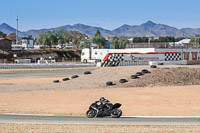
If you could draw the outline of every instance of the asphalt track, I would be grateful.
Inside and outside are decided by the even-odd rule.
[[[61,70],[47,71],[40,71],[24,72],[14,72],[4,73],[0,73],[0,80],[9,79],[24,78],[32,78],[47,77],[65,76],[67,75],[82,74],[86,71],[91,71],[97,69],[95,68],[90,68],[80,69],[76,68],[78,69]]]
[[[80,117],[64,116],[36,115],[32,115],[20,114],[22,115],[14,114],[0,114],[0,123],[13,123],[32,124],[70,124],[97,125],[200,125],[200,117],[175,117],[177,116],[171,117],[153,117],[143,116],[145,117],[139,116],[126,117],[116,118],[108,118],[110,117],[102,118],[92,118]]]

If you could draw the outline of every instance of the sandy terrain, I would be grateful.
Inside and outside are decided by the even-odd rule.
[[[29,92],[7,93],[0,93],[0,113],[34,113],[39,114],[43,113],[46,114],[67,115],[84,116],[86,111],[91,103],[97,100],[102,96],[109,99],[112,102],[119,102],[123,104],[121,108],[124,116],[161,116],[200,116],[200,99],[199,95],[200,91],[200,86],[187,86],[179,87],[176,86],[172,87],[163,87],[129,88],[121,88],[99,89],[66,90],[52,91],[39,91]]]
[[[17,92],[26,91],[49,90],[57,90],[81,89],[85,89],[118,88],[126,88],[152,86],[164,86],[169,85],[167,86],[182,85],[200,85],[200,66],[190,66],[195,68],[190,68],[183,66],[174,69],[178,66],[162,66],[157,69],[151,69],[147,66],[135,66],[133,67],[110,67],[102,68],[92,71],[92,74],[88,75],[79,75],[79,77],[75,79],[71,79],[71,76],[66,74],[66,76],[59,77],[35,78],[20,78],[14,79],[0,80],[0,92]],[[131,79],[130,76],[136,73],[141,71],[143,69],[147,69],[152,72],[141,77],[138,79]],[[69,81],[62,82],[55,84],[52,80],[60,80],[61,82],[64,77],[69,77],[70,79]],[[111,81],[116,85],[110,87],[106,86],[106,81]],[[123,78],[128,79],[126,80],[130,81],[124,84],[119,83],[119,80]]]
[[[96,125],[66,125],[60,124],[62,125],[42,124],[0,124],[0,132],[7,133],[15,132],[16,133],[31,133],[35,132],[40,133],[44,133],[48,132],[49,133],[53,132],[60,133],[199,133],[200,131],[200,126],[112,126],[104,125],[106,126]]]
[[[102,96],[109,99],[112,103],[119,102],[123,104],[121,108],[124,116],[200,116],[200,99],[199,95],[200,91],[200,66],[173,66],[161,66],[157,69],[151,69],[146,66],[136,67],[124,67],[102,68],[92,71],[92,75],[79,75],[79,78],[75,79],[71,79],[71,75],[67,75],[63,77],[59,77],[25,78],[21,77],[16,79],[0,80],[0,113],[52,114],[62,115],[85,116],[85,113],[91,103],[97,100]],[[182,133],[195,132],[193,133],[200,132],[200,126],[127,126],[77,125],[28,124],[8,124],[0,124],[0,132],[74,132],[81,133],[85,132],[89,133],[102,132],[111,132],[115,133],[120,132],[149,132],[154,133],[167,132],[178,132]],[[139,79],[131,79],[130,76],[143,69],[148,69],[152,73],[141,76]],[[116,85],[109,87],[105,85],[106,81],[113,81]],[[25,70],[1,70],[0,72],[22,72]],[[122,78],[128,79],[128,83],[120,84],[118,81]],[[64,82],[61,80],[65,77],[70,77],[69,81]],[[60,79],[61,83],[52,83],[56,79]]]
[[[27,113],[46,114],[67,115],[84,116],[86,111],[91,103],[103,96],[109,99],[112,103],[118,102],[122,103],[123,116],[131,115],[155,116],[200,116],[200,99],[199,95],[200,91],[200,80],[198,71],[200,66],[192,66],[192,69],[185,68],[172,69],[168,69],[175,66],[161,66],[166,68],[164,69],[159,68],[157,69],[151,69],[146,66],[138,67],[117,67],[103,68],[92,71],[92,75],[79,75],[79,78],[70,80],[65,82],[55,83],[51,81],[58,79],[62,80],[63,77],[40,78],[18,79],[0,80],[0,113]],[[130,79],[130,75],[134,74],[143,69],[147,69],[151,71],[151,74],[147,74],[138,79]],[[129,80],[129,83],[121,84],[118,82],[120,78],[125,78]],[[109,87],[105,85],[105,81],[113,81],[116,85]],[[169,72],[170,76],[165,77]],[[71,77],[70,75],[66,75],[66,77]],[[139,86],[144,86],[145,83],[145,87],[136,87]],[[193,74],[192,79],[190,74]],[[171,75],[173,71],[175,74]],[[172,86],[166,86],[166,84],[170,85]]]

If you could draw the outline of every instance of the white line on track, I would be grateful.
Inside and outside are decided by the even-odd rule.
[[[200,116],[121,116],[123,119],[123,117],[126,118],[200,118]],[[3,114],[0,115],[15,115],[30,116],[55,116],[57,115],[49,114],[27,114],[13,113],[7,113]],[[82,115],[81,117],[83,117]]]
[[[52,114],[25,114],[11,113],[6,113],[4,114],[0,114],[3,115],[16,115],[29,116],[56,116]]]
[[[200,118],[200,116],[122,116],[120,117],[125,117],[138,118]]]

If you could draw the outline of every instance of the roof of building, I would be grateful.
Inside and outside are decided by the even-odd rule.
[[[191,39],[182,39],[184,40],[180,40],[179,43],[181,43],[188,44],[189,43]]]
[[[0,40],[6,40],[13,41],[7,38],[0,38]]]

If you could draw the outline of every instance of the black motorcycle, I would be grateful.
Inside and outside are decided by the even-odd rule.
[[[99,102],[100,101],[95,101],[97,102],[92,103],[89,108],[90,109],[86,112],[86,116],[89,118],[102,117],[104,117],[109,116],[113,118],[118,118],[122,115],[122,111],[118,108],[122,105],[119,103],[115,103],[115,104],[111,106],[111,109],[107,109],[105,106],[105,105],[98,104]]]

